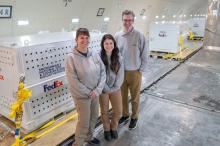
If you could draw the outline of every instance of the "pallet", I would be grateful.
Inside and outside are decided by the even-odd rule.
[[[176,54],[173,53],[163,52],[151,51],[150,53],[150,57],[154,58],[163,59],[168,60],[166,59],[171,59],[173,55],[174,56]]]
[[[22,133],[20,134],[25,138],[25,142],[28,144],[30,144],[33,146],[53,146],[61,144],[66,139],[72,136],[75,132],[77,121],[77,117],[76,110],[74,110],[72,111],[66,112],[59,115],[58,115],[41,127],[30,133],[25,135],[26,134]],[[10,134],[1,141],[0,142],[0,146],[8,146],[13,144],[15,139],[13,134]],[[15,126],[13,122],[2,116],[2,118],[0,115],[0,122],[3,121],[4,121],[4,123],[10,126],[10,128],[14,130],[15,128]],[[111,104],[109,104],[109,108],[111,109]],[[101,114],[102,113],[99,113],[99,117]]]
[[[8,128],[7,129],[0,127],[0,135],[1,137],[0,142],[0,146],[8,146],[13,144],[14,140],[14,135],[11,131],[14,131],[15,129],[15,124],[11,121],[1,115],[0,116],[0,124],[4,125]],[[9,130],[10,128],[10,131],[7,131]]]
[[[180,61],[186,60],[188,58],[198,51],[200,48],[195,49],[189,48],[185,48],[185,49],[178,53],[173,56],[172,56],[171,60]]]
[[[49,145],[56,145],[58,144],[67,137],[73,133],[74,133],[75,130],[76,120],[77,115],[75,110],[67,112],[63,113],[62,113],[58,115],[49,121],[39,128],[27,134],[21,133],[22,138],[23,137],[25,142],[34,146],[43,145],[48,145],[45,143],[49,143]],[[14,134],[9,133],[1,142],[0,140],[0,146],[8,146],[13,144],[15,139],[14,138]],[[0,116],[0,121],[9,127],[14,130],[15,129],[15,125],[13,122],[2,116],[1,118]],[[63,129],[66,132],[62,132]],[[62,133],[61,135],[59,134]]]
[[[160,52],[152,51],[150,53],[150,57],[160,59],[169,60],[178,61],[182,61],[186,59],[192,55],[193,54],[201,48],[191,49],[193,48],[184,48],[183,50],[177,53]]]
[[[53,146],[57,145],[70,136],[74,133],[75,133],[75,130],[77,122],[77,118],[76,111],[74,110],[66,115],[66,116],[61,119],[57,121],[52,125],[42,130],[37,133],[37,138],[39,139],[31,139],[34,141],[30,141],[27,143],[31,143],[31,146]]]
[[[188,36],[188,40],[199,41],[203,41],[204,39],[204,37],[194,37],[191,39],[190,40]]]
[[[203,41],[205,39],[203,38],[193,38],[194,41]]]

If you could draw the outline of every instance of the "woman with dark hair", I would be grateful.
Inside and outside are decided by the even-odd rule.
[[[118,122],[121,116],[122,112],[122,100],[120,88],[124,79],[124,67],[122,58],[119,53],[119,50],[116,44],[116,42],[113,36],[109,34],[107,34],[103,36],[101,43],[101,58],[105,66],[106,72],[106,82],[103,90],[101,95],[100,96],[101,117],[103,124],[104,132],[104,136],[107,141],[109,141],[112,139],[117,139],[118,137],[117,129],[118,127]],[[112,118],[110,121],[109,116],[109,102],[111,102],[112,108]]]
[[[90,37],[88,29],[84,28],[79,28],[76,33],[76,47],[72,49],[72,51],[67,55],[66,60],[66,74],[69,85],[69,89],[73,97],[76,108],[78,115],[78,119],[75,134],[75,142],[74,146],[80,146],[84,145],[84,142],[88,142],[91,145],[95,145],[100,143],[99,139],[93,138],[93,134],[95,126],[96,125],[99,113],[99,96],[102,92],[105,82],[106,78],[105,67],[99,55],[95,54],[88,50],[89,40]]]

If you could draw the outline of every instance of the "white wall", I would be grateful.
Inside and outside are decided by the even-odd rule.
[[[13,27],[13,18],[9,19],[5,18],[1,18],[0,21],[0,36],[12,35],[11,34],[13,33],[11,28]],[[13,5],[13,1],[12,3],[13,0],[1,0],[0,3],[0,5]]]
[[[2,31],[4,31],[8,30],[8,35],[16,35],[27,34],[36,33],[41,30],[60,31],[61,31],[62,28],[69,29],[71,24],[71,19],[74,17],[79,17],[82,12],[81,6],[82,7],[84,7],[84,4],[85,0],[74,0],[66,7],[64,7],[64,4],[62,0],[20,0],[12,3],[11,3],[13,7],[12,20],[6,20],[11,22],[9,23],[12,23],[11,27],[6,26],[7,28],[6,30],[2,29],[0,29],[0,35],[2,35]],[[17,21],[19,20],[29,20],[29,25],[27,26],[17,26]],[[7,21],[5,20],[0,20],[0,24],[3,23],[7,23],[1,21]],[[9,4],[5,2],[4,4]],[[1,5],[3,3],[1,2],[0,2]]]
[[[134,11],[137,17],[135,21],[135,27],[139,30],[146,34],[147,34],[149,24],[153,21],[157,21],[154,16],[163,14],[167,15],[166,20],[172,19],[171,16],[176,13],[185,13],[193,10],[198,11],[195,7],[198,2],[200,11],[206,8],[205,2],[208,0],[183,0],[156,0],[152,1],[148,0],[74,0],[65,7],[63,0],[0,0],[0,5],[13,5],[12,19],[0,19],[0,36],[12,36],[36,33],[40,31],[48,30],[52,32],[56,31],[60,31],[63,29],[69,31],[78,27],[86,27],[90,29],[102,29],[107,25],[107,32],[114,34],[114,33],[122,28],[121,12],[126,9],[130,9]],[[17,20],[29,20],[29,26],[17,26]],[[102,17],[97,17],[96,15],[99,8],[105,8],[105,11]],[[145,15],[147,19],[143,20],[140,15],[140,12],[142,9],[146,9]],[[72,18],[79,18],[80,20],[79,24],[72,24]],[[107,23],[103,22],[104,17],[110,17],[110,21]]]

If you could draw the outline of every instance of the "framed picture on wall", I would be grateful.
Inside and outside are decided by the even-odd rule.
[[[0,18],[11,18],[12,14],[12,6],[2,5],[0,5]]]
[[[99,8],[97,14],[97,16],[102,16],[105,10],[105,8]]]

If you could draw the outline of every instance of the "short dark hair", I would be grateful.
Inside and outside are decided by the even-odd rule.
[[[133,11],[129,10],[124,10],[122,13],[122,19],[124,15],[133,15],[131,16],[135,17],[135,15]]]
[[[89,30],[86,28],[78,28],[76,32],[76,39],[77,39],[79,35],[85,35],[89,37],[90,37]]]

